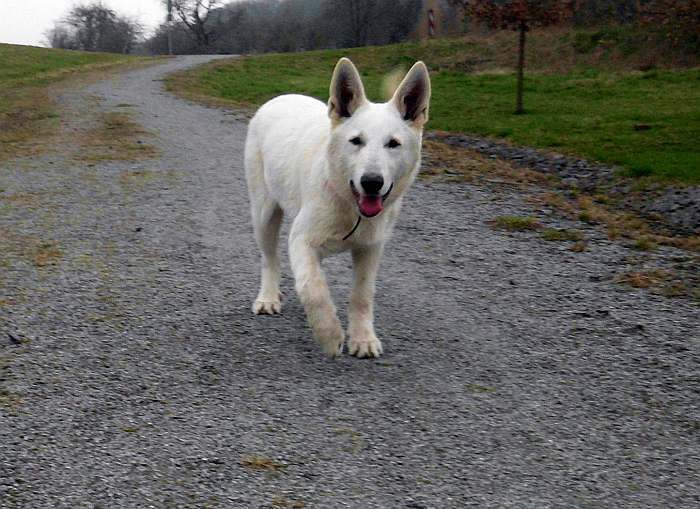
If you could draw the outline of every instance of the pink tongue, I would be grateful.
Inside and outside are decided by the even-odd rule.
[[[359,207],[362,214],[368,217],[372,217],[375,216],[381,212],[383,208],[382,199],[378,196],[362,196],[359,202]]]

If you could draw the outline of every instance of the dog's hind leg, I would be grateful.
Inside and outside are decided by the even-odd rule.
[[[280,263],[277,250],[280,226],[283,218],[283,211],[275,201],[268,194],[264,179],[264,171],[261,159],[255,145],[254,140],[248,140],[246,146],[245,161],[247,181],[250,195],[252,222],[256,241],[261,251],[261,284],[259,293],[251,308],[255,314],[276,314],[281,312],[280,289]]]
[[[261,285],[259,293],[253,305],[253,312],[257,314],[276,314],[281,312],[280,289],[280,262],[277,250],[280,226],[283,218],[282,209],[274,202],[266,198],[259,208],[257,214],[253,214],[253,220],[256,240],[261,251]]]

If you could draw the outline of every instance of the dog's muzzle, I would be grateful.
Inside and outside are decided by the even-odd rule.
[[[361,215],[368,218],[376,216],[382,212],[384,201],[386,200],[393,189],[393,182],[388,190],[384,195],[360,193],[351,179],[350,182],[350,186],[357,203]],[[383,185],[383,179],[379,185],[379,182],[372,181],[368,185],[367,181],[363,182],[361,179],[361,184],[364,190],[371,189],[375,189],[377,193]]]

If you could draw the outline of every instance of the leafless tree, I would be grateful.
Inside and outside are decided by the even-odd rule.
[[[49,46],[52,48],[69,49],[78,49],[75,41],[70,31],[64,26],[57,23],[54,27],[48,30],[45,35]]]
[[[142,33],[142,29],[138,22],[118,14],[100,1],[95,1],[91,3],[74,6],[63,19],[57,22],[53,28],[47,34],[48,40],[52,47],[68,49],[77,49],[85,51],[96,51],[122,53],[131,53],[134,47]]]
[[[212,14],[220,5],[222,0],[171,0],[173,9],[182,24],[184,24],[190,32],[200,50],[209,51],[216,33],[212,23],[209,23]]]
[[[195,25],[194,18],[188,18],[189,26],[184,23],[179,12],[175,10],[176,24],[173,28],[173,51],[178,54],[199,52],[238,53],[281,52],[392,43],[404,40],[415,30],[423,0],[238,0],[218,3],[205,14],[205,5],[200,6],[199,20],[210,35],[208,43],[200,41],[189,27]],[[146,44],[153,53],[167,53],[167,27],[163,24]],[[189,0],[188,13],[195,4],[195,0]]]
[[[326,13],[327,19],[331,20],[337,34],[345,36],[344,46],[352,46],[359,47],[367,44],[368,36],[368,32],[377,2],[372,0],[331,0],[326,3]]]

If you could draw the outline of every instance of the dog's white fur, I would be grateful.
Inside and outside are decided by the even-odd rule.
[[[354,282],[349,306],[348,351],[359,357],[376,357],[382,353],[382,345],[375,333],[373,323],[373,304],[375,279],[384,244],[390,235],[400,209],[403,194],[414,180],[419,169],[423,125],[428,119],[430,84],[427,68],[418,61],[408,73],[389,102],[381,104],[370,103],[366,98],[360,76],[350,60],[343,58],[336,65],[331,82],[328,106],[313,98],[300,95],[285,95],[272,99],[261,107],[250,122],[245,148],[245,164],[255,236],[262,253],[261,287],[252,309],[259,314],[281,313],[279,284],[280,264],[277,252],[278,235],[283,213],[294,218],[289,238],[289,253],[298,293],[314,335],[326,353],[332,356],[342,352],[344,335],[321,266],[323,256],[350,249],[354,265]],[[357,229],[347,240],[342,240],[352,229],[359,217],[359,201],[365,194],[359,180],[367,173],[381,174],[384,180],[380,193],[386,196],[381,213],[373,217],[363,217]]]

